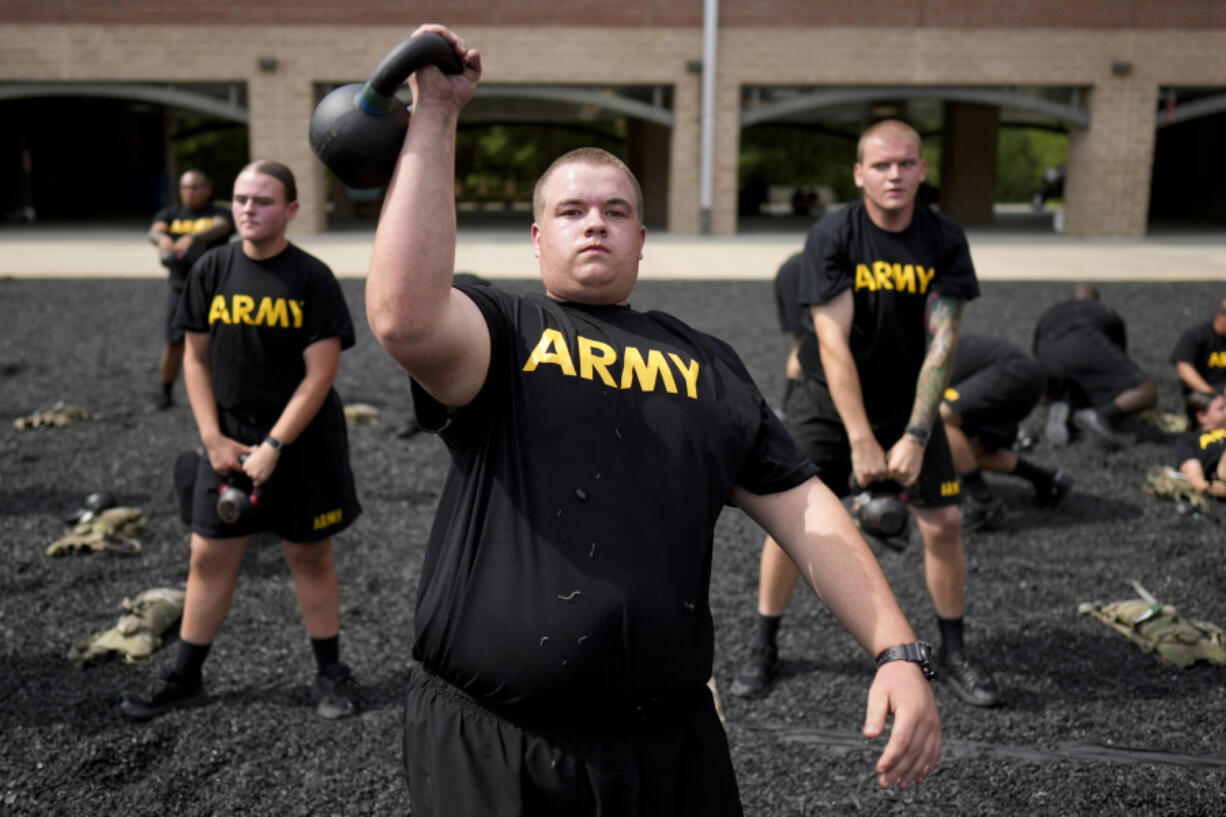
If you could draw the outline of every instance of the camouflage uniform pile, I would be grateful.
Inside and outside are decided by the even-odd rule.
[[[14,427],[19,430],[69,426],[82,422],[99,419],[99,415],[82,408],[66,405],[62,402],[58,402],[50,409],[34,413],[25,417],[21,417],[14,421]]]
[[[140,508],[119,506],[108,508],[73,526],[69,533],[49,545],[45,552],[48,557],[57,557],[71,553],[109,551],[125,555],[137,555],[141,549],[141,544],[134,537],[145,525],[149,518],[148,513]]]
[[[80,669],[96,661],[117,657],[129,664],[144,663],[162,645],[162,635],[180,619],[183,610],[185,591],[177,588],[155,588],[143,592],[133,599],[125,598],[121,605],[127,612],[112,628],[75,641],[68,653],[68,658]]]

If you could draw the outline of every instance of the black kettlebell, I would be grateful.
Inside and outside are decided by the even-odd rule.
[[[450,43],[439,34],[423,33],[403,42],[385,56],[365,83],[351,83],[335,89],[325,96],[317,106],[310,121],[309,138],[311,149],[348,187],[361,190],[382,187],[389,182],[403,143],[409,120],[409,108],[396,100],[395,93],[410,75],[423,66],[434,65],[447,74],[459,74],[464,70]]]
[[[230,474],[227,482],[219,487],[216,511],[219,518],[224,524],[231,525],[251,515],[260,504],[258,489],[240,487],[239,482],[250,487],[251,481],[242,471]],[[244,463],[248,455],[244,454],[238,459]]]
[[[906,506],[900,495],[901,487],[898,483],[890,481],[878,482],[865,486],[860,486],[853,472],[850,481],[850,487],[856,494],[852,503],[852,516],[864,533],[883,539],[892,539],[900,536],[906,531],[908,518]]]

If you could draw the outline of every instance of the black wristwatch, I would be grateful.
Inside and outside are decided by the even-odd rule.
[[[910,436],[914,439],[922,446],[927,444],[930,434],[928,430],[921,427],[908,425],[905,429],[904,434]]]
[[[908,661],[916,663],[920,668],[925,678],[930,681],[934,679],[935,673],[932,663],[932,655],[930,646],[926,642],[918,641],[889,647],[877,656],[876,661],[877,668],[891,661]]]
[[[263,442],[267,443],[270,447],[279,452],[284,444],[270,435],[267,435]]]

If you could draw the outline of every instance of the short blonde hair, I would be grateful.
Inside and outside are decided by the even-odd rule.
[[[870,139],[882,139],[895,140],[908,139],[914,142],[918,153],[922,146],[921,137],[915,129],[901,120],[893,119],[887,119],[876,123],[869,127],[861,136],[857,146],[856,161],[860,164],[863,160],[865,146]]]
[[[643,217],[643,196],[640,184],[634,174],[622,160],[604,149],[592,147],[584,147],[570,151],[554,160],[541,175],[534,188],[532,200],[534,220],[540,221],[545,211],[544,186],[554,171],[563,166],[571,164],[585,164],[599,166],[612,166],[622,171],[630,182],[634,196],[633,204],[636,217],[641,224]]]

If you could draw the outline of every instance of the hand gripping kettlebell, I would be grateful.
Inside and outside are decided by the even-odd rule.
[[[447,74],[459,74],[464,70],[450,43],[439,34],[424,33],[405,40],[383,58],[366,83],[350,83],[335,89],[326,95],[317,106],[310,121],[309,140],[312,151],[350,188],[362,190],[382,187],[389,182],[403,143],[409,120],[409,108],[398,101],[394,94],[410,75],[423,66],[434,65]]]
[[[251,484],[245,473],[240,471],[229,476],[226,482],[219,487],[216,511],[219,518],[224,524],[231,525],[236,523],[253,512],[260,504],[259,490],[253,487],[249,492],[236,485],[236,481]],[[240,463],[245,462],[248,455],[244,454],[239,457]]]

